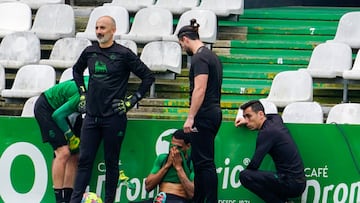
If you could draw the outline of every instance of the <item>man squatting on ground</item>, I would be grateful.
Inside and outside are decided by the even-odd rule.
[[[263,105],[257,99],[243,104],[240,108],[243,112],[243,117],[240,117],[235,120],[235,126],[245,125],[251,130],[259,130],[257,139],[255,152],[249,164],[246,169],[240,172],[240,181],[243,186],[253,192],[266,202],[269,203],[283,203],[289,200],[287,199],[300,196],[305,189],[306,185],[306,181],[303,162],[297,147],[289,131],[284,124],[279,114],[265,114]],[[275,164],[276,172],[258,170],[266,154],[269,154],[272,158]]]

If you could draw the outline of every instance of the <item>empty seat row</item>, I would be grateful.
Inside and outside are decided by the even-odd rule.
[[[36,12],[34,20],[32,25],[32,17],[31,8],[27,4],[19,2],[8,2],[4,3],[0,3],[0,19],[5,19],[0,22],[0,39],[11,33],[21,31],[30,31],[35,33],[40,39],[47,40],[56,40],[65,37],[71,37],[75,36],[75,20],[74,11],[72,7],[68,5],[64,4],[47,4],[40,7]]]
[[[0,63],[4,68],[17,69],[22,66],[28,64],[35,64],[39,62],[41,53],[40,45],[40,41],[38,37],[34,33],[30,32],[14,32],[14,33],[6,35],[3,39],[0,44]]]
[[[308,72],[311,75],[315,82],[320,82],[343,83],[343,95],[342,102],[348,102],[348,85],[352,83],[360,83],[360,53],[358,50],[354,64],[352,56],[353,49],[360,49],[360,20],[359,22],[360,14],[359,10],[343,14],[339,20],[335,36],[333,40],[329,40],[316,46],[313,51],[307,68],[300,69]]]
[[[39,64],[51,65],[53,67],[57,69],[72,67],[75,63],[76,61],[79,57],[81,53],[87,46],[91,45],[91,41],[87,39],[83,38],[64,38],[57,40],[54,45],[50,54],[49,59],[40,59]]]
[[[9,2],[17,2],[24,3],[30,7],[32,9],[39,9],[41,6],[51,4],[63,4],[66,2],[63,0],[0,0],[0,3]]]
[[[87,46],[91,44],[90,40],[85,39],[67,38],[62,38],[56,41],[54,45],[49,59],[41,59],[41,54],[40,39],[33,33],[28,31],[26,32],[16,32],[6,35],[3,39],[0,44],[0,63],[4,68],[11,69],[17,69],[24,65],[31,64],[45,64],[50,65],[56,68],[64,68],[72,66],[75,62],[79,56],[82,50]]]
[[[75,22],[74,11],[72,7],[56,0],[50,1],[41,0],[43,1],[20,1],[0,3],[0,15],[1,19],[9,19],[0,23],[0,37],[4,37],[5,35],[15,31],[26,31],[30,30],[36,33],[40,39],[49,40],[54,40],[65,37],[71,37],[75,35]],[[79,37],[84,37],[92,40],[96,39],[94,31],[94,26],[96,19],[102,15],[109,15],[114,17],[118,25],[116,36],[123,35],[124,39],[131,39],[140,42],[146,42],[177,33],[172,33],[172,28],[173,22],[172,13],[166,5],[171,5],[170,0],[156,2],[161,6],[148,7],[149,9],[142,11],[143,9],[138,10],[135,17],[134,28],[129,29],[129,15],[126,7],[114,6],[110,6],[107,8],[95,8],[93,12],[93,18],[89,22],[85,32],[81,32],[76,35]],[[211,36],[209,43],[215,43],[217,27],[214,27],[213,24],[217,24],[216,12],[219,12],[224,5],[229,6],[229,10],[236,4],[243,4],[238,1],[231,2],[231,0],[227,3],[214,1],[202,1],[200,5],[197,9],[209,11],[200,15],[203,27],[207,25],[206,33]],[[32,19],[31,9],[29,3],[40,5],[36,13],[33,25],[31,25]],[[190,5],[190,0],[183,0],[182,3],[186,5]],[[190,15],[194,15],[194,17],[199,17],[194,10]],[[211,9],[210,7],[217,4],[216,9]],[[173,1],[176,6],[181,2]],[[206,24],[210,21],[210,25]],[[210,14],[207,12],[213,12]]]
[[[352,55],[353,56],[351,47],[347,44],[340,42],[330,41],[328,42],[322,43],[316,46],[313,51],[307,68],[299,69],[309,73],[315,81],[321,82],[334,83],[340,83],[344,84],[343,93],[343,102],[347,102],[348,98],[347,87],[348,83],[360,83],[360,53],[358,50],[354,64]]]
[[[173,14],[180,15],[185,12],[191,9],[201,9],[210,10],[214,12],[218,16],[226,17],[232,15],[239,15],[243,14],[244,10],[244,0],[226,0],[224,1],[212,0],[156,0],[158,1],[152,0],[135,0],[137,1],[129,0],[114,0],[110,3],[106,3],[103,5],[114,5],[121,6],[125,8],[130,12],[134,13],[145,7],[153,7],[164,8],[168,10]]]
[[[37,64],[35,65],[26,65],[21,67],[17,72],[13,83],[11,89],[4,89],[1,91],[1,95],[5,100],[7,102],[12,102],[21,99],[19,100],[27,99],[31,97],[40,95],[42,92],[56,84],[56,75],[55,70],[52,66],[44,65]]]
[[[91,41],[87,39],[83,38],[76,38],[70,37],[62,38],[56,41],[54,45],[50,54],[49,59],[41,59],[41,53],[40,40],[34,33],[30,32],[15,32],[6,36],[5,36],[0,45],[0,64],[3,68],[12,69],[17,69],[24,65],[31,64],[39,64],[50,65],[56,69],[67,68],[73,66],[83,50],[88,46],[91,45]],[[133,52],[137,54],[137,46],[135,42],[128,40],[115,40],[125,46],[130,48]]]
[[[285,123],[322,123],[324,122],[323,118],[324,114],[323,110],[319,103],[315,102],[294,102],[287,105],[286,105],[282,113],[282,118]],[[279,113],[277,108],[275,104],[269,101],[264,100],[260,100],[260,101],[264,107],[265,113],[266,114],[275,114]],[[243,113],[242,109],[239,108],[236,118],[240,118],[243,117]]]
[[[284,110],[281,114],[282,118],[285,123],[295,123],[320,124],[324,123],[324,112],[322,106],[317,102],[294,102],[285,106]],[[331,107],[326,118],[326,124],[360,124],[360,103],[340,103],[342,104],[337,104]],[[274,114],[278,113],[277,108],[273,103],[268,101],[260,100],[263,105],[266,114]],[[243,117],[243,111],[239,108],[236,118]]]
[[[22,111],[20,116],[23,117],[34,117],[34,107],[37,100],[39,96],[40,95],[34,95],[36,96],[32,96],[25,101]],[[66,69],[61,76],[59,83],[64,81],[72,78],[72,68],[68,68],[70,69]],[[83,73],[86,75],[89,73],[86,71]]]
[[[261,99],[261,101],[272,102],[278,107],[283,108],[288,105],[295,102],[313,102],[313,82],[315,78],[311,74],[312,73],[311,68],[307,68],[311,70],[304,69],[306,70],[290,71],[283,71],[277,74],[274,78],[271,85],[269,95],[265,98]],[[333,71],[331,68],[331,64],[327,66],[321,66],[324,70],[321,71],[325,73],[327,68],[329,72]],[[331,58],[322,58],[324,63],[326,61],[331,61]],[[313,71],[316,73],[321,72],[319,71]],[[321,75],[328,75],[327,73]],[[324,77],[323,79],[329,79]],[[357,71],[356,69],[352,71]]]
[[[282,71],[275,76],[272,82],[268,96],[260,100],[274,103],[278,107],[284,107],[289,104],[295,102],[304,102],[313,101],[313,80],[310,74],[304,71]]]
[[[268,96],[260,100],[264,107],[266,114],[274,113],[278,113],[277,108],[284,108],[282,115],[284,122],[305,123],[323,123],[323,116],[324,112],[318,102],[313,101],[313,79],[308,71],[299,70],[297,71],[284,71],[277,74],[274,78]],[[327,119],[327,123],[341,123],[360,124],[360,104],[343,103],[333,107],[330,111]],[[345,115],[337,116],[338,111],[348,112],[348,116]],[[239,109],[237,117],[241,117],[243,112]],[[329,58],[323,58],[324,61],[332,59]]]
[[[125,8],[130,12],[134,13],[138,11],[143,8],[150,7],[155,7],[164,8],[168,10],[172,13],[178,15],[182,14],[186,11],[198,6],[200,1],[198,0],[156,0],[158,1],[150,0],[140,0],[136,1],[122,0],[114,0],[110,3],[106,3],[103,5],[108,5],[121,6]]]
[[[347,44],[352,48],[359,49],[360,47],[360,37],[359,39],[360,31],[360,20],[359,22],[360,15],[360,11],[354,11],[346,13],[340,18],[337,28],[335,36],[333,40],[333,41]]]
[[[26,4],[15,2],[8,2],[4,3],[0,3],[0,19],[2,19],[0,22],[0,38],[2,38],[6,35],[16,31],[27,31],[31,29],[32,21],[32,17],[31,8]]]
[[[85,31],[76,33],[76,37],[82,38],[86,38],[90,40],[96,40],[95,28],[96,20],[100,17],[106,15],[112,16],[116,22],[117,28],[115,35],[115,39],[130,39],[140,43],[146,43],[150,41],[163,40],[168,40],[177,41],[176,35],[181,27],[190,23],[190,19],[195,18],[200,25],[199,31],[200,37],[205,43],[215,43],[217,34],[217,17],[211,10],[194,10],[186,12],[181,15],[174,33],[173,32],[173,16],[169,10],[162,8],[145,8],[138,11],[135,15],[131,28],[130,25],[129,13],[125,8],[118,6],[101,6],[95,8],[90,14]],[[0,3],[0,14],[3,19],[10,19],[10,23],[5,21],[0,22],[0,37],[3,37],[10,33],[18,31],[29,31],[33,32],[38,36],[40,40],[55,40],[66,37],[75,37],[75,22],[74,11],[71,6],[64,4],[45,5],[39,8],[34,19],[33,25],[31,27],[31,11],[26,4],[16,2]]]
[[[161,8],[145,8],[141,9],[135,14],[133,22],[130,28],[129,12],[125,8],[118,6],[101,6],[95,8],[90,14],[88,22],[84,32],[80,32],[76,33],[76,37],[86,38],[90,40],[96,40],[95,27],[96,22],[99,17],[106,15],[113,17],[117,25],[117,29],[114,35],[115,39],[127,39],[135,41],[137,43],[146,43],[152,41],[164,40],[177,41],[177,34],[180,28],[190,24],[190,20],[194,18],[200,24],[199,33],[201,40],[206,43],[215,43],[217,36],[217,17],[211,10],[193,10],[183,13],[180,17],[176,27],[175,32],[173,32],[173,15],[169,10]]]
[[[341,77],[344,70],[349,70],[352,65],[352,51],[349,45],[344,43],[334,42],[325,42],[327,43],[322,43],[316,46],[312,52],[309,63],[306,69],[300,69],[306,71],[314,78],[332,78]]]
[[[31,64],[40,64],[49,65],[57,69],[72,67],[84,49],[91,44],[90,40],[83,38],[63,38],[56,41],[51,51],[49,59],[40,59],[40,41],[32,32],[16,32],[6,36],[0,44],[0,65],[6,68],[13,69],[17,69],[24,65]],[[180,73],[181,69],[181,59],[182,55],[181,48],[178,42],[164,41],[156,41],[147,43],[142,51],[142,58],[153,71],[162,72],[167,69],[175,73]],[[131,40],[116,40],[116,42],[128,48],[137,54],[137,44]],[[168,60],[168,64],[161,67],[160,68],[159,63]],[[162,54],[168,54],[165,56]]]
[[[167,79],[175,79],[176,75],[181,73],[182,63],[182,53],[180,45],[176,42],[166,41],[155,41],[146,43],[141,53],[140,58],[150,69],[154,73],[156,78]],[[72,68],[67,68],[63,73],[60,78],[60,82],[72,78]],[[133,41],[123,40],[115,40],[120,44],[124,45],[130,49],[136,49],[136,45]],[[153,83],[150,90],[150,97],[156,97],[155,90],[155,83]],[[135,50],[131,50],[136,54]],[[133,74],[131,77],[135,77]]]
[[[62,81],[69,79],[72,73],[69,69],[73,66],[83,50],[84,49],[91,44],[89,40],[76,38],[64,38],[57,41],[54,46],[49,59],[44,59],[39,61],[39,64],[34,63],[30,65],[25,63],[24,61],[15,61],[21,63],[12,86],[10,90],[4,90],[0,85],[1,95],[9,101],[12,100],[8,98],[28,98],[37,95],[39,92],[39,84],[43,84],[43,78],[37,78],[45,76],[41,72],[44,68],[44,67],[53,69],[49,76],[51,80],[56,81],[54,68],[68,68],[63,74],[60,79]],[[182,61],[182,53],[180,45],[176,42],[166,41],[155,41],[146,44],[141,53],[140,59],[153,71],[157,78],[170,79],[175,79],[175,75],[181,73]],[[130,49],[134,49],[135,42],[123,40],[118,40],[117,41]],[[155,97],[155,84],[153,84],[150,94],[150,97]],[[0,74],[0,76],[4,76],[0,82],[5,83],[5,74]],[[3,59],[4,63],[9,63],[9,60]],[[27,74],[33,68],[33,74]],[[1,69],[4,73],[4,68],[0,65]],[[34,73],[39,77],[32,77]],[[131,50],[136,54],[137,54],[136,50]]]

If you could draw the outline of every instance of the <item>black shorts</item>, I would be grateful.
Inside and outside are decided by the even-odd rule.
[[[37,100],[34,109],[34,114],[40,128],[41,133],[43,142],[49,142],[49,143],[55,151],[58,147],[64,146],[68,144],[66,138],[65,140],[64,132],[60,129],[56,123],[52,118],[52,113],[53,115],[54,110],[50,105],[47,100],[43,93],[41,94]],[[79,125],[81,126],[81,122]]]

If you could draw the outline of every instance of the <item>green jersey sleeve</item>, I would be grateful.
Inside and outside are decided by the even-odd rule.
[[[160,154],[155,160],[153,166],[153,167],[150,173],[152,174],[156,174],[161,168],[163,165],[164,160],[166,160],[168,156],[168,154]]]
[[[76,92],[73,96],[69,98],[67,102],[66,102],[58,108],[53,112],[52,117],[62,131],[65,132],[69,130],[70,128],[66,120],[67,117],[73,113],[77,111],[77,106],[79,102],[79,93]]]

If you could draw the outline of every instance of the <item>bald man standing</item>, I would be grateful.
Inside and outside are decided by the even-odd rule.
[[[93,165],[100,142],[104,140],[104,156],[106,169],[105,188],[105,203],[113,203],[115,198],[119,174],[119,160],[121,144],[124,138],[127,122],[127,118],[126,113],[140,100],[150,88],[155,79],[149,68],[129,49],[116,43],[113,38],[116,28],[116,24],[113,18],[109,16],[101,16],[96,23],[96,35],[98,40],[84,50],[73,68],[73,76],[79,90],[81,102],[79,107],[86,115],[83,122],[81,135],[80,154],[78,168],[71,203],[80,203],[84,192],[90,180]],[[141,79],[141,83],[136,92],[129,96],[126,96],[129,76],[131,72]],[[84,79],[83,72],[87,67],[90,75],[88,90],[84,88]]]

